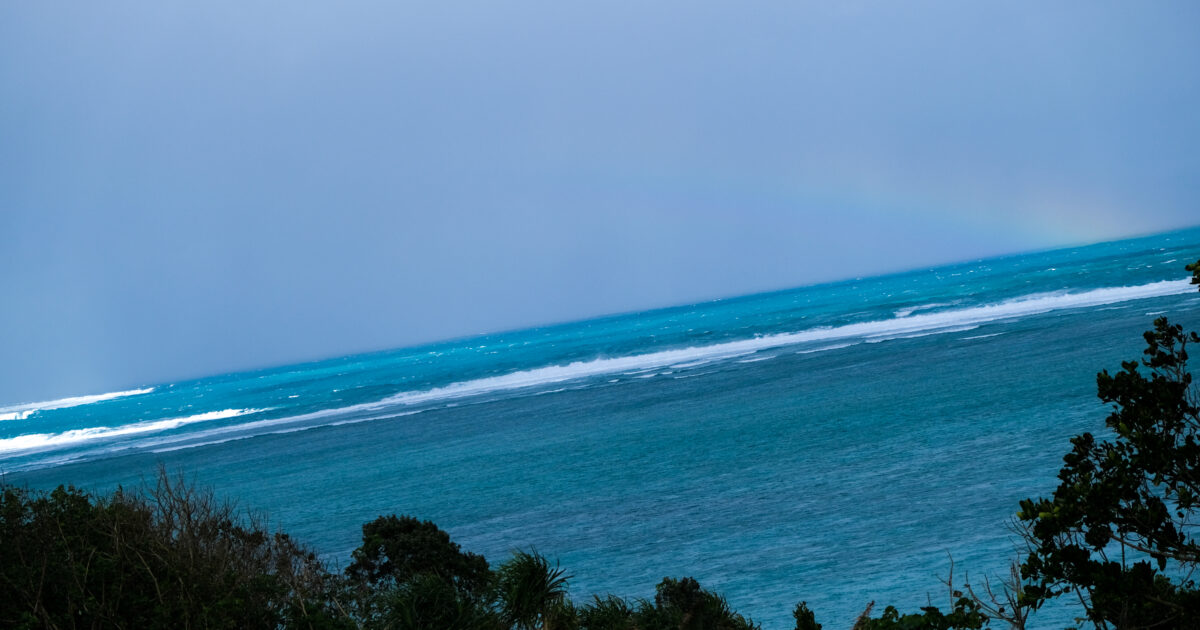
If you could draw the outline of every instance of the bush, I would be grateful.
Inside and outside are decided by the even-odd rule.
[[[314,555],[283,534],[270,534],[252,518],[239,515],[234,506],[160,473],[156,487],[144,494],[119,491],[106,498],[95,498],[74,488],[60,488],[45,494],[8,487],[0,495],[0,626],[17,628],[130,627],[198,627],[209,628],[338,627],[336,605],[327,597],[328,576]]]

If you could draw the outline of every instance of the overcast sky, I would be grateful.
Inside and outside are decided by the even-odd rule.
[[[108,391],[181,378],[864,275],[1019,251],[1117,238],[1199,224],[1200,3],[890,2],[305,2],[5,2],[0,10],[0,403]]]

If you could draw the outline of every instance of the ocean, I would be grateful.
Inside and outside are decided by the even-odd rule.
[[[359,541],[361,524],[385,513],[408,514],[435,521],[465,547],[498,564],[513,550],[533,548],[559,561],[571,576],[571,597],[584,601],[595,593],[648,598],[663,576],[692,576],[769,630],[791,628],[791,608],[804,599],[828,628],[848,628],[869,601],[908,610],[949,600],[942,582],[953,562],[956,581],[1004,573],[1016,550],[1009,526],[1020,499],[1050,493],[1070,436],[1086,431],[1103,433],[1107,410],[1095,396],[1095,375],[1139,355],[1154,317],[1164,315],[1193,329],[1200,328],[1200,295],[1182,267],[1200,257],[1200,228],[1129,240],[990,259],[886,275],[172,383],[147,383],[119,392],[0,407],[0,469],[6,482],[43,489],[65,484],[101,491],[151,480],[159,463],[252,508],[342,567]],[[1060,606],[1038,615],[1035,626],[1058,624],[1079,611]]]

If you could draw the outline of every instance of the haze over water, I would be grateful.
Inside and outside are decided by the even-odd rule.
[[[788,628],[793,604],[805,599],[827,627],[848,627],[869,600],[908,610],[945,599],[938,578],[948,572],[947,552],[974,575],[1004,571],[1013,549],[1005,526],[1022,498],[1049,493],[1069,436],[1102,429],[1106,410],[1095,397],[1094,374],[1140,354],[1142,333],[1159,314],[1196,329],[1200,323],[1200,298],[1182,267],[1200,256],[1200,228],[1150,237],[941,267],[174,383],[148,383],[127,391],[0,407],[0,466],[9,482],[47,488],[66,482],[100,490],[140,483],[161,462],[269,514],[274,523],[315,546],[332,561],[345,561],[365,521],[393,511],[434,520],[466,548],[500,562],[512,549],[532,547],[563,562],[577,600],[598,592],[648,598],[661,577],[691,575],[767,628]],[[1040,624],[1070,612],[1052,611],[1038,617]]]

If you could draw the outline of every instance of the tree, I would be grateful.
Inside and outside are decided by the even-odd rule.
[[[605,598],[595,597],[591,603],[575,610],[579,630],[758,630],[759,626],[730,609],[726,600],[719,595],[703,589],[696,580],[688,577],[677,579],[667,577],[657,585],[654,601],[638,600],[632,605],[627,601],[610,595]],[[570,624],[560,624],[560,628],[567,628]]]
[[[696,579],[686,577],[679,579],[665,578],[657,585],[653,607],[644,602],[636,614],[636,628],[650,630],[758,630],[759,626],[730,609],[724,597],[701,588]]]
[[[494,610],[478,601],[464,596],[462,592],[452,584],[432,573],[420,573],[394,587],[374,590],[375,595],[381,599],[378,616],[362,617],[365,628],[379,628],[389,630],[509,630],[508,626]]]
[[[633,610],[625,600],[609,594],[605,599],[595,595],[592,602],[578,609],[578,615],[579,627],[583,630],[631,630],[633,626]]]
[[[795,630],[822,630],[822,625],[816,622],[814,612],[807,607],[807,603],[803,601],[796,605],[793,611],[793,616],[796,622]]]
[[[1022,500],[1018,519],[1026,526],[1030,551],[1020,570],[1025,583],[1022,603],[1035,610],[1050,599],[1071,594],[1084,605],[1086,620],[1098,628],[1200,628],[1200,593],[1191,573],[1200,567],[1200,542],[1195,538],[1200,521],[1200,399],[1187,365],[1189,344],[1200,343],[1200,336],[1160,317],[1144,336],[1147,346],[1140,361],[1126,361],[1118,373],[1101,372],[1097,378],[1099,397],[1114,409],[1105,422],[1113,437],[1103,441],[1088,433],[1075,437],[1058,476],[1060,484],[1051,497]],[[1200,284],[1200,261],[1186,268],[1193,273],[1192,284]]]
[[[949,613],[944,613],[932,606],[922,608],[920,614],[910,613],[902,616],[894,606],[887,606],[879,619],[864,619],[855,625],[855,630],[978,630],[988,622],[989,618],[980,611],[978,604],[969,598],[960,596],[954,603]]]
[[[1106,421],[1113,438],[1103,442],[1088,432],[1074,438],[1059,475],[1060,484],[1051,497],[1021,501],[1017,524],[1030,550],[997,595],[989,582],[979,594],[967,584],[965,598],[950,585],[954,601],[948,614],[929,606],[919,614],[901,615],[891,606],[877,619],[864,612],[855,630],[979,628],[993,620],[1024,629],[1029,615],[1053,598],[1073,594],[1084,605],[1085,620],[1098,628],[1200,628],[1200,591],[1191,576],[1200,565],[1200,542],[1196,537],[1200,514],[1200,399],[1187,366],[1187,345],[1200,342],[1200,336],[1160,317],[1144,336],[1147,346],[1140,361],[1126,361],[1115,375],[1103,370],[1097,377],[1098,396],[1114,408]],[[807,630],[817,625],[804,605],[796,609],[797,628]],[[1193,275],[1191,283],[1200,285],[1200,263],[1186,266]]]
[[[333,597],[329,576],[316,557],[285,534],[267,532],[259,521],[239,513],[231,503],[217,501],[211,493],[171,479],[160,469],[157,486],[144,492],[118,491],[109,497],[96,497],[75,489],[61,487],[47,494],[10,487],[0,488],[0,628],[157,627],[246,628],[252,627],[353,628]]]
[[[556,565],[552,566],[546,558],[535,551],[530,552],[518,551],[497,570],[497,591],[504,618],[518,630],[533,630],[555,625],[553,621],[564,615],[563,606],[566,601],[568,576]]]
[[[346,571],[355,616],[364,627],[412,630],[483,629],[501,627],[499,617],[493,609],[492,586],[494,577],[485,558],[477,554],[466,552],[435,524],[408,516],[388,515],[362,525],[362,545],[352,552],[352,561]]]
[[[410,516],[389,515],[380,517],[362,526],[362,546],[353,552],[353,559],[346,572],[354,580],[377,586],[385,582],[401,584],[421,575],[433,575],[456,587],[466,594],[482,597],[491,583],[492,575],[486,559],[481,555],[462,551],[459,545],[451,540],[449,535],[430,521],[422,521]]]

